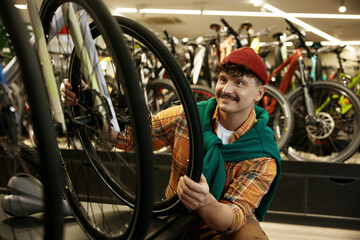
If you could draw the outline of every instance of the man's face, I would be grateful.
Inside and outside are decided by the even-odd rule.
[[[229,75],[224,72],[220,72],[217,83],[215,89],[215,93],[218,105],[220,111],[229,114],[243,114],[241,113],[249,114],[250,110],[252,109],[255,102],[261,99],[265,91],[265,86],[257,86],[256,79],[245,75],[242,77],[236,77]]]

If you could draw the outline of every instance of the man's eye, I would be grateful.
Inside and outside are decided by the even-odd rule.
[[[242,85],[244,83],[240,81],[239,81],[235,83],[238,85]]]

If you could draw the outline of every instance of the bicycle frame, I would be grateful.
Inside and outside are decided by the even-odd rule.
[[[28,8],[32,26],[34,30],[35,44],[36,42],[40,60],[42,64],[43,73],[46,83],[49,98],[52,108],[54,115],[56,121],[61,124],[63,132],[66,132],[66,126],[63,111],[62,113],[61,103],[59,100],[59,93],[51,64],[50,57],[49,57],[47,48],[44,34],[43,29],[38,26],[42,26],[39,14],[38,13],[36,4],[34,0],[28,0]]]
[[[294,74],[299,65],[301,75],[301,79],[302,87],[304,88],[304,92],[305,104],[309,118],[310,123],[316,123],[315,116],[315,112],[308,89],[308,81],[309,77],[305,70],[305,65],[303,60],[303,56],[301,48],[297,48],[294,53],[290,56],[279,66],[270,74],[269,79],[270,79],[275,75],[279,73],[287,66],[289,66],[285,74],[282,79],[280,84],[278,88],[284,95],[287,91],[291,82],[292,77]]]
[[[340,55],[341,51],[343,47],[342,47],[332,50],[336,55],[339,63],[339,69],[338,73],[341,79],[345,82],[351,81],[350,82],[350,83],[346,85],[347,88],[352,89],[360,82],[360,72],[356,77],[352,77],[350,76],[345,74],[343,70],[342,61]],[[349,104],[348,100],[342,95],[342,96],[335,95],[331,97],[328,97],[326,101],[316,110],[316,113],[320,112],[332,99],[338,99],[338,103],[340,106],[342,115],[346,114],[351,108],[352,110],[352,104]],[[356,95],[360,96],[360,88],[356,91]],[[313,66],[314,64],[314,59],[313,61]],[[324,77],[323,75],[322,73],[322,77]]]
[[[278,74],[289,65],[290,65],[286,72],[285,73],[278,88],[283,94],[286,94],[291,82],[291,80],[297,68],[298,64],[298,60],[303,58],[303,55],[301,49],[296,49],[296,51],[290,56],[280,65],[270,74],[269,79],[273,77],[277,74]]]
[[[233,40],[231,36],[227,37],[220,45],[220,62],[222,62],[225,57],[232,52],[233,48]]]
[[[349,76],[344,73],[340,72],[340,77],[343,79],[347,79],[351,81],[351,83],[346,86],[350,89],[353,89],[356,85],[360,83],[360,73],[358,73],[356,77],[353,77],[353,78]],[[359,97],[360,95],[360,88],[359,88],[356,93]]]
[[[194,65],[193,69],[191,71],[190,75],[192,79],[192,84],[197,84],[202,66],[206,52],[206,47],[201,45],[198,46],[199,49],[198,49],[194,58],[194,61],[193,65]]]
[[[348,80],[351,82],[346,86],[350,89],[353,89],[356,85],[360,83],[360,73],[356,74],[358,75],[354,77],[352,77],[344,73],[344,69],[342,64],[342,60],[340,56],[341,50],[342,48],[338,49],[335,49],[334,51],[337,57],[339,65],[339,73],[341,80],[345,81]],[[360,96],[360,88],[359,88],[356,93],[356,95]]]
[[[309,121],[315,121],[315,116],[324,109],[325,106],[333,99],[339,99],[338,101],[341,108],[341,114],[344,114],[349,111],[352,107],[352,105],[347,103],[344,96],[336,96],[328,97],[326,101],[317,109],[315,110],[312,103],[309,93],[307,85],[308,85],[309,77],[305,72],[305,66],[303,60],[303,55],[301,49],[299,48],[278,67],[270,74],[269,78],[271,78],[282,71],[286,66],[290,65],[286,72],[281,81],[278,89],[284,94],[286,94],[290,84],[293,76],[298,66],[300,67],[301,78],[302,84],[302,88],[304,88],[304,95],[306,108],[309,116]],[[359,75],[359,82],[360,80],[360,73]]]
[[[270,79],[284,70],[286,72],[285,73],[282,79],[278,88],[278,89],[282,94],[286,94],[287,91],[290,85],[292,77],[294,74],[297,68],[298,64],[298,58],[299,60],[303,56],[301,50],[302,49],[298,49],[281,64],[270,74],[269,79]],[[274,109],[276,103],[276,99],[272,99],[270,103],[269,103],[267,98],[265,96],[263,99],[263,104],[268,107],[266,108],[268,111],[270,115]],[[290,65],[290,67],[286,66]]]
[[[66,22],[69,27],[71,33],[74,40],[74,45],[77,55],[81,57],[83,63],[81,67],[83,71],[90,79],[91,88],[99,92],[107,101],[112,116],[111,123],[115,132],[119,132],[120,128],[116,119],[115,113],[106,84],[100,65],[99,59],[97,55],[94,43],[93,44],[90,28],[87,22],[88,18],[82,10],[78,9],[76,5],[67,4],[63,7],[67,9],[58,9],[51,25],[48,38],[49,42],[64,27]],[[56,81],[54,77],[50,60],[48,53],[43,29],[39,14],[37,10],[38,9],[34,0],[28,0],[28,7],[32,25],[34,32],[34,37],[30,41],[31,45],[35,46],[38,50],[39,57],[42,63],[48,94],[51,106],[55,119],[62,126],[62,132],[66,132],[66,126],[63,112],[62,112],[60,95],[58,89]],[[8,84],[15,80],[20,74],[19,65],[15,57],[4,69],[3,75]],[[81,17],[81,27],[79,27],[75,16],[75,10],[80,11]],[[105,114],[102,106],[99,110],[102,114]],[[64,15],[62,11],[70,13]],[[97,97],[95,101],[101,101]],[[86,48],[82,48],[85,44]]]
[[[321,64],[317,55],[318,54],[314,54],[311,59],[312,61],[312,65],[313,67],[311,72],[310,75],[314,82],[315,81],[320,79],[325,81],[326,79],[326,78],[323,72],[321,71],[318,72],[317,66],[320,64],[321,67]]]

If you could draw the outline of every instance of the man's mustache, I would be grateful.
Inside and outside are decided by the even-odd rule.
[[[233,99],[231,100],[238,101],[239,101],[239,98],[230,94],[221,94],[220,92],[219,97]]]

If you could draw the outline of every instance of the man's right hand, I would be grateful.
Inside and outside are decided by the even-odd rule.
[[[72,85],[70,84],[68,79],[64,79],[61,85],[60,90],[61,88],[61,93],[62,97],[66,104],[73,106],[74,106],[77,104],[78,100],[75,93],[73,92],[72,91]]]
[[[62,83],[60,88],[62,97],[65,103],[69,105],[74,106],[78,103],[78,100],[75,93],[73,92],[72,91],[72,85],[70,84],[68,79],[64,79]],[[88,88],[87,84],[83,81],[81,81],[82,89],[85,90]]]

